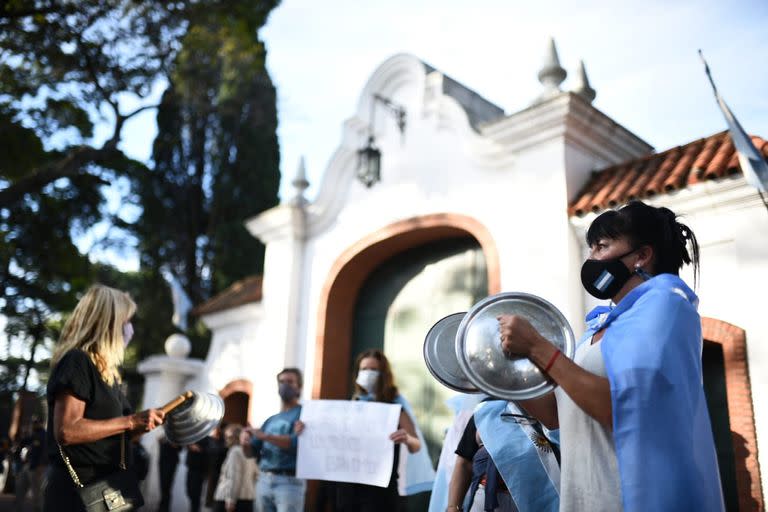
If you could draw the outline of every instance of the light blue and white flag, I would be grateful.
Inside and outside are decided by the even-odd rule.
[[[421,444],[420,450],[414,453],[409,453],[404,443],[400,445],[400,453],[398,469],[398,490],[401,497],[431,490],[435,479],[435,471],[430,458],[426,442],[417,422],[412,408],[407,400],[401,395],[396,395],[395,402],[401,405],[412,421]]]
[[[557,438],[554,434],[549,438],[542,436],[532,425],[520,423],[502,415],[508,413],[524,416],[524,412],[513,403],[500,400],[495,400],[479,404],[474,416],[478,434],[504,481],[519,512],[558,512],[559,506],[560,469],[552,447],[552,442],[557,442]]]
[[[193,305],[191,301],[178,280],[168,267],[162,267],[161,272],[163,276],[168,283],[170,288],[173,305],[173,309],[172,324],[185,332],[187,328],[187,316]]]
[[[620,476],[624,512],[687,510],[702,512],[721,512],[724,508],[716,454],[702,382],[701,354],[702,350],[701,320],[696,310],[698,299],[692,290],[676,275],[661,274],[646,281],[632,290],[596,325],[591,326],[595,331],[608,326],[602,339],[601,348],[610,385],[613,417],[613,433]]]
[[[700,49],[699,54],[704,64],[706,73],[711,85],[716,99],[728,125],[730,135],[737,152],[741,169],[747,182],[762,193],[768,193],[768,164],[762,154],[757,150],[749,137],[718,92],[710,72],[709,67]]]
[[[429,504],[428,512],[445,512],[448,505],[448,496],[449,486],[457,456],[455,452],[462,437],[470,418],[474,415],[475,406],[487,396],[480,394],[461,394],[453,397],[446,401],[446,405],[454,412],[454,421],[447,431],[443,443]]]

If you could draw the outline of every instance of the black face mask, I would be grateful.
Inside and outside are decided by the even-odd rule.
[[[599,299],[609,299],[615,296],[622,288],[632,276],[633,274],[621,260],[638,249],[634,249],[616,258],[605,260],[587,259],[583,264],[581,271],[581,280],[583,286],[589,294]]]
[[[284,402],[289,402],[298,396],[299,392],[291,384],[285,383],[279,383],[278,388],[278,393],[281,398]]]

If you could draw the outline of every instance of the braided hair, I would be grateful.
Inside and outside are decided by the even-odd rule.
[[[591,246],[604,238],[615,239],[626,236],[632,247],[637,248],[646,245],[652,247],[654,253],[653,274],[668,273],[678,275],[683,265],[692,265],[694,274],[694,287],[698,282],[700,270],[699,247],[695,234],[688,226],[678,221],[677,215],[666,207],[654,207],[640,201],[631,201],[620,209],[607,211],[597,217],[590,226],[586,235],[587,244]]]

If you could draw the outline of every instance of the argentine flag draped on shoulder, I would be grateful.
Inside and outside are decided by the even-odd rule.
[[[444,403],[454,414],[454,422],[447,430],[444,438],[435,478],[430,498],[428,512],[445,512],[448,505],[449,486],[457,456],[455,452],[470,418],[474,415],[475,407],[487,396],[479,394],[460,394],[450,398]]]
[[[513,403],[501,400],[494,400],[480,404],[474,415],[476,425],[479,436],[504,481],[519,512],[558,512],[559,506],[560,467],[551,444],[559,442],[557,435],[553,432],[542,431],[548,435],[543,435],[531,425],[517,422],[509,414],[521,415],[525,414]]]
[[[406,496],[428,491],[432,488],[435,478],[435,472],[429,455],[426,441],[419,427],[413,410],[408,401],[401,395],[397,395],[394,402],[400,404],[412,421],[421,444],[421,448],[413,454],[408,451],[406,445],[401,443],[398,471],[399,477],[398,482],[398,491],[401,496]]]
[[[613,433],[618,461],[624,512],[642,511],[691,510],[703,512],[724,510],[716,454],[702,382],[702,343],[701,322],[697,311],[698,297],[677,275],[661,274],[650,279],[632,290],[609,313],[603,308],[587,316],[588,335],[608,326],[602,339],[601,349],[610,383],[613,419]]]

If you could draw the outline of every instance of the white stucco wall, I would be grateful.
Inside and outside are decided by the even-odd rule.
[[[669,198],[670,208],[686,214],[686,220],[697,235],[701,246],[701,277],[699,289],[701,315],[718,319],[736,325],[746,331],[747,354],[758,445],[763,489],[768,488],[768,444],[768,402],[764,396],[768,386],[768,322],[766,318],[766,294],[768,284],[768,213],[754,189],[747,185],[742,176],[717,183],[705,183],[675,198]]]
[[[492,233],[501,260],[501,289],[528,291],[547,298],[563,310],[571,322],[580,322],[583,308],[574,261],[579,259],[566,211],[569,198],[581,187],[592,169],[647,153],[650,147],[576,96],[566,94],[479,128],[479,133],[470,124],[466,113],[454,98],[434,89],[441,79],[437,72],[426,75],[422,63],[410,55],[398,55],[385,62],[372,76],[361,95],[358,112],[345,123],[342,140],[324,175],[316,201],[306,207],[301,241],[296,237],[296,206],[284,205],[249,222],[250,232],[268,242],[263,304],[266,311],[272,297],[282,297],[278,302],[286,305],[285,284],[296,278],[297,268],[296,246],[301,243],[304,262],[297,292],[302,299],[294,314],[278,313],[282,318],[272,324],[273,332],[288,333],[287,323],[298,322],[288,363],[308,369],[305,390],[312,389],[319,302],[333,264],[346,249],[373,232],[403,219],[438,213],[455,213],[475,218]],[[376,116],[376,142],[382,153],[382,180],[369,189],[356,180],[357,150],[366,142],[371,94],[379,94],[405,106],[408,113],[405,135],[401,136],[393,119],[380,110]],[[587,117],[595,123],[590,132],[583,129]],[[570,177],[568,165],[578,170]]]
[[[304,398],[309,398],[314,381],[318,311],[322,292],[335,261],[348,248],[371,233],[403,219],[438,213],[455,213],[475,218],[491,232],[500,256],[502,289],[526,291],[542,296],[562,309],[578,334],[585,311],[595,303],[580,287],[579,271],[584,255],[583,231],[589,219],[568,219],[566,207],[588,178],[591,171],[648,153],[651,147],[580,98],[567,93],[486,125],[472,127],[463,108],[451,97],[442,94],[440,72],[427,73],[422,63],[410,55],[397,55],[379,66],[362,92],[357,110],[343,127],[340,145],[327,167],[316,200],[310,204],[291,203],[277,207],[249,221],[248,230],[267,244],[262,303],[234,314],[224,312],[204,321],[215,331],[207,363],[212,382],[219,388],[238,377],[254,381],[253,423],[278,410],[273,376],[283,366],[298,366],[305,370]],[[741,178],[715,183],[706,182],[655,201],[685,215],[702,243],[701,313],[745,328],[759,443],[768,433],[768,403],[761,401],[761,390],[767,389],[768,337],[762,293],[768,283],[768,230],[768,214]],[[375,92],[405,106],[408,112],[406,132],[402,138],[393,119],[380,109],[376,115],[375,140],[382,153],[382,181],[368,189],[356,179],[357,151],[367,140],[371,97]],[[768,460],[765,453],[760,457],[764,469]]]
[[[253,385],[253,395],[249,420],[252,425],[259,426],[266,418],[279,410],[279,398],[277,394],[276,374],[283,367],[285,359],[285,340],[269,332],[270,323],[265,320],[265,305],[258,303],[251,303],[231,309],[205,316],[204,321],[213,333],[211,344],[203,371],[200,376],[201,385],[220,392],[229,382],[240,379],[249,380]]]

